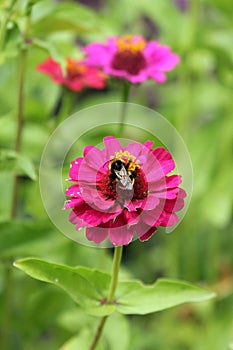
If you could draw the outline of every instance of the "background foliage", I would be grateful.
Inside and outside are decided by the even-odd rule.
[[[97,319],[85,315],[63,292],[50,285],[30,279],[12,266],[14,260],[29,256],[35,256],[59,263],[99,268],[108,273],[111,267],[110,251],[84,247],[63,236],[50,222],[41,202],[38,180],[38,169],[42,151],[56,123],[56,118],[62,106],[63,89],[35,70],[36,66],[50,54],[63,65],[65,57],[81,57],[80,46],[94,40],[104,40],[107,36],[128,33],[141,33],[148,39],[158,39],[180,55],[181,63],[168,77],[168,81],[163,85],[148,82],[132,89],[130,101],[153,108],[165,116],[180,132],[190,152],[194,169],[194,189],[191,205],[183,221],[172,235],[156,235],[147,243],[134,242],[124,249],[123,267],[125,275],[137,277],[146,283],[151,283],[158,277],[176,278],[188,280],[217,292],[218,296],[216,300],[198,304],[188,304],[160,313],[125,318],[121,315],[114,315],[107,324],[105,332],[107,349],[138,350],[216,350],[233,348],[232,319],[232,242],[232,180],[233,175],[232,160],[232,62],[233,58],[232,39],[231,2],[227,0],[167,0],[71,1],[30,1],[32,8],[31,27],[25,39],[26,1],[2,1],[0,16],[1,25],[0,82],[0,256],[1,328],[6,327],[10,342],[10,349],[38,350],[57,349],[67,342],[82,350],[75,337],[84,325],[95,327]],[[71,112],[103,102],[120,101],[120,93],[114,83],[103,91],[86,90],[73,96],[74,103]],[[15,151],[16,125],[20,71],[20,58],[26,45],[27,52],[22,141],[20,153]],[[12,215],[14,174],[19,174],[17,215]],[[86,135],[86,144],[93,144],[93,135]],[[100,132],[94,136],[99,142],[104,135]],[[85,333],[83,339],[91,336]]]

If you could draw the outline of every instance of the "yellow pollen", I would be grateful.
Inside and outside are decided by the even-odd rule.
[[[126,35],[116,40],[116,42],[118,47],[118,51],[121,52],[125,51],[129,51],[133,53],[140,52],[143,50],[146,44],[145,40],[142,38],[141,38],[136,41],[132,40],[134,39],[134,36],[132,35]]]
[[[139,161],[140,160],[137,160],[135,156],[133,156],[130,152],[126,150],[125,151],[119,150],[121,151],[115,152],[115,155],[110,157],[111,160],[116,160],[114,159],[121,160],[127,163],[130,162],[128,170],[135,170],[135,168],[140,168]]]
[[[86,68],[86,66],[82,64],[78,64],[80,63],[76,60],[74,59],[67,59],[66,63],[66,67],[68,72],[73,73],[81,74],[85,72]]]

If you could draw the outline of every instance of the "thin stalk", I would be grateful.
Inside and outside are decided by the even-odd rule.
[[[25,48],[21,51],[19,59],[19,82],[18,95],[18,99],[17,106],[18,104],[17,113],[17,123],[16,132],[15,151],[20,153],[22,140],[23,120],[24,94],[25,74],[26,66],[27,52]],[[15,175],[14,178],[13,182],[12,201],[11,214],[11,218],[15,218],[16,216],[17,211],[18,195],[18,187],[19,179],[17,175]]]
[[[122,256],[123,246],[117,246],[119,247],[115,247],[114,254],[112,272],[112,276],[110,286],[109,295],[107,301],[108,304],[112,304],[114,302],[114,298],[117,286],[120,266]],[[92,343],[89,349],[90,350],[94,350],[97,345],[98,342],[102,333],[105,323],[108,317],[109,316],[104,316],[100,321],[98,326]]]
[[[118,131],[119,137],[121,137],[124,129],[124,124],[126,119],[127,111],[127,103],[129,99],[130,87],[132,86],[126,81],[124,81],[122,87],[122,98],[121,103],[122,101],[122,106],[120,118],[119,130]]]
[[[24,101],[25,78],[26,74],[26,70],[27,58],[28,48],[27,41],[29,40],[30,22],[30,11],[27,15],[26,20],[25,30],[23,34],[23,42],[19,57],[19,83],[18,87],[17,110],[17,121],[16,132],[15,151],[19,153],[21,149],[22,137],[23,123]],[[13,181],[12,203],[11,212],[11,217],[12,219],[16,217],[18,197],[18,187],[19,179],[16,174]]]
[[[57,117],[57,122],[55,123],[59,124],[60,123],[68,117],[72,109],[73,105],[74,99],[76,96],[76,94],[72,91],[64,87],[63,91],[62,96],[61,106]]]
[[[97,345],[98,342],[102,333],[103,328],[108,317],[109,316],[104,316],[100,321],[98,326],[92,343],[89,349],[90,350],[94,350]]]
[[[8,342],[9,344],[9,332],[10,316],[10,312],[9,312],[11,304],[11,296],[12,276],[12,266],[11,262],[7,261],[6,264],[4,272],[4,287],[3,296],[4,300],[3,307],[3,321],[1,333],[1,349],[3,350],[7,350],[10,348]]]
[[[113,303],[116,289],[118,281],[118,278],[121,260],[122,256],[123,246],[117,246],[119,247],[115,247],[114,254],[113,262],[112,275],[110,286],[110,289],[108,298],[108,302],[109,304]]]
[[[17,121],[16,130],[15,151],[20,152],[21,148],[22,138],[23,120],[24,98],[24,93],[25,77],[26,69],[27,49],[28,51],[27,42],[29,37],[30,21],[30,11],[28,11],[26,19],[25,30],[23,34],[23,45],[20,52],[19,57],[19,82],[18,87],[17,110]],[[5,286],[3,295],[4,303],[4,310],[2,330],[1,339],[1,350],[7,350],[10,348],[9,343],[9,329],[11,316],[10,311],[11,292],[12,290],[11,286],[12,282],[12,272],[11,263],[8,262],[5,272],[4,280]],[[10,215],[12,220],[16,217],[17,213],[18,191],[19,178],[15,174],[13,181],[12,200],[11,207],[11,211]],[[12,5],[13,7],[14,2],[13,0]]]

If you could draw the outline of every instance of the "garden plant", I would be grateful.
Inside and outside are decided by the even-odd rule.
[[[230,15],[231,5],[227,0],[165,0],[151,1],[131,0],[109,1],[3,0],[0,5],[0,245],[0,350],[58,349],[63,350],[214,350],[233,349],[232,318],[232,174],[232,70],[232,27]]]

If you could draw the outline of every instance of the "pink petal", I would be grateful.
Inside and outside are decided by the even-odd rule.
[[[172,213],[163,212],[160,224],[160,226],[172,226],[179,221],[179,219],[176,214]]]
[[[72,80],[70,78],[66,78],[63,80],[63,84],[69,88],[70,89],[77,92],[83,89],[85,86],[81,80],[79,79],[81,78],[79,78]]]
[[[149,210],[153,209],[160,203],[160,199],[158,197],[156,193],[149,193],[145,200],[144,201],[143,207],[142,205],[143,210]]]
[[[136,211],[132,211],[124,210],[124,213],[125,221],[127,224],[128,225],[133,225],[137,223],[139,219],[139,213]]]
[[[146,141],[144,144],[144,146],[148,148],[150,151],[152,146],[153,146],[154,142],[155,141]]]
[[[151,68],[149,75],[149,77],[156,81],[158,83],[164,83],[166,80],[167,79],[165,74],[162,72],[160,72],[156,70],[154,72]]]
[[[175,200],[167,200],[165,204],[165,209],[166,211],[171,213],[174,212],[180,211],[184,206],[184,199],[180,198],[176,198]]]
[[[133,229],[128,227],[127,226],[127,220],[124,215],[123,212],[122,214],[118,216],[112,225],[109,229],[109,232],[108,230],[110,241],[116,246],[125,245],[129,244],[133,237]]]
[[[125,226],[123,227],[121,227],[116,230],[115,228],[114,231],[111,229],[109,229],[109,237],[112,244],[116,246],[127,245],[131,242],[134,235],[132,229],[128,228]]]
[[[137,160],[139,158],[143,151],[143,145],[137,142],[134,142],[129,144],[125,147],[125,151],[126,150],[132,154],[132,156],[135,156]],[[144,152],[145,154],[145,149]]]
[[[142,222],[140,222],[136,227],[135,229],[138,236],[141,241],[144,241],[149,239],[156,230],[156,227],[153,227],[149,226]]]
[[[84,149],[85,159],[85,164],[89,167],[94,168],[92,169],[98,170],[106,163],[106,159],[104,157],[103,151],[93,146],[88,146]]]
[[[175,168],[175,164],[170,153],[162,147],[158,147],[160,148],[157,148],[152,151],[153,153],[153,154],[159,162],[163,170],[164,174],[166,174],[173,170]]]
[[[158,192],[156,194],[158,198],[171,199],[177,198],[178,192],[179,192],[179,188],[171,188],[173,189],[169,189],[167,190],[165,189],[164,191]]]
[[[148,62],[148,66],[149,66],[155,70],[160,71],[169,71],[173,69],[179,62],[180,60],[178,56],[176,54],[172,53],[169,47],[160,45],[159,43],[155,41],[150,41],[146,46],[144,50],[144,54],[146,57]]]
[[[155,148],[152,152],[156,158],[157,159],[160,161],[168,160],[172,160],[172,156],[171,155],[166,149],[162,147],[157,147],[159,148]]]
[[[123,148],[120,142],[115,137],[111,136],[108,136],[103,139],[105,146],[105,157],[106,161],[109,161],[112,156],[115,156],[115,152],[120,152],[118,151],[123,150]]]
[[[181,176],[179,175],[174,175],[170,176],[166,176],[162,178],[157,181],[151,181],[150,185],[149,183],[149,188],[151,191],[155,191],[157,192],[168,189],[174,188],[180,185],[182,181],[181,180]]]
[[[107,200],[100,196],[100,195],[99,191],[95,188],[88,186],[88,184],[84,184],[86,185],[81,185],[82,190],[82,194],[84,201],[88,204],[94,204],[98,211],[107,211],[109,212],[116,211],[116,208],[119,208],[119,206],[114,206],[115,202],[115,200],[107,199],[109,200]]]
[[[71,162],[70,167],[69,176],[71,180],[77,181],[78,179],[78,175],[80,166],[83,160],[83,158],[79,158],[75,159],[75,160]]]
[[[87,57],[85,61],[87,63],[94,66],[104,67],[109,64],[109,63],[112,58],[112,53],[111,53],[106,45],[99,43],[92,43],[88,45],[82,50],[87,54]]]
[[[88,240],[93,241],[97,244],[100,243],[105,240],[108,235],[108,229],[104,228],[96,227],[87,227],[86,232],[86,236]]]
[[[75,197],[79,197],[81,194],[81,190],[78,184],[77,184],[70,186],[66,191],[66,195],[68,196]]]
[[[73,224],[77,225],[76,228],[76,230],[78,230],[84,227],[86,227],[86,223],[75,214],[74,211],[71,211],[69,215],[69,221]]]
[[[64,205],[64,209],[67,209],[74,208],[83,204],[84,204],[84,202],[82,198],[72,198],[68,200],[67,200]]]
[[[62,71],[60,65],[55,61],[51,58],[48,58],[48,59],[41,63],[37,66],[37,70],[48,75],[57,83],[63,83]]]
[[[151,227],[146,233],[140,236],[139,234],[139,237],[140,241],[146,241],[150,239],[153,234],[154,234],[157,229],[156,227]]]
[[[96,210],[93,206],[93,208],[88,205],[88,204],[85,203],[81,206],[75,207],[73,210],[74,214],[84,221],[88,226],[97,226],[103,223],[105,223],[116,217],[119,213],[120,212],[109,212],[111,213]]]
[[[140,217],[143,222],[150,226],[156,226],[159,224],[159,220],[162,214],[164,209],[162,203],[161,204],[161,205],[156,207],[155,209],[143,211]]]

